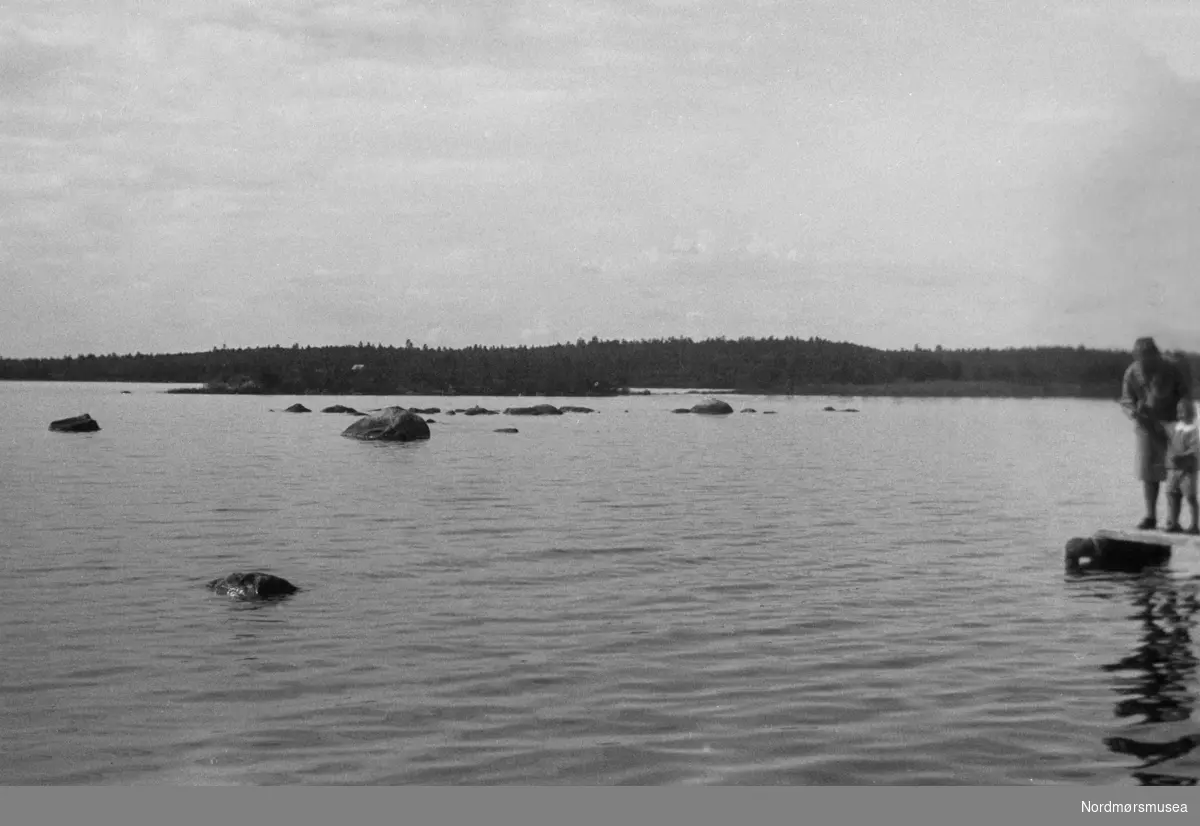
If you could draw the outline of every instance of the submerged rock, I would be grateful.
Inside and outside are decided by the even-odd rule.
[[[324,408],[321,412],[324,413],[343,413],[361,416],[365,414],[350,407],[339,404]]]
[[[692,412],[690,408],[676,408],[671,412],[678,414],[686,414]]]
[[[312,411],[300,403],[297,403],[290,406],[284,410],[284,412],[301,413],[308,413]]]
[[[493,432],[500,433],[512,433],[514,434],[519,432],[517,428],[499,428]]]
[[[743,413],[757,413],[756,409],[752,408],[745,408],[739,412]]]
[[[825,412],[836,412],[836,408],[832,406],[827,406],[823,408],[824,413]]]
[[[573,413],[591,413],[595,412],[593,409],[581,406],[563,406],[558,409],[564,413],[572,412]]]
[[[206,587],[218,594],[237,599],[267,599],[284,597],[295,593],[300,589],[283,578],[260,572],[242,573],[238,572],[210,581]]]
[[[394,441],[405,441],[426,440],[430,438],[430,430],[425,420],[411,411],[401,407],[387,407],[375,414],[363,417],[348,427],[341,435],[345,437],[367,440]]]
[[[499,411],[489,410],[477,405],[470,408],[458,411],[468,416],[481,415],[496,415]]]
[[[52,421],[49,426],[49,430],[57,432],[93,432],[101,430],[99,424],[88,414],[87,413],[73,417]]]
[[[730,414],[734,412],[732,407],[726,402],[716,399],[710,399],[703,402],[692,407],[690,412],[698,414],[713,415],[721,415]]]
[[[523,407],[511,407],[504,410],[505,415],[531,415],[535,416],[546,415],[561,415],[562,411],[553,405],[547,404],[540,404],[535,406]]]

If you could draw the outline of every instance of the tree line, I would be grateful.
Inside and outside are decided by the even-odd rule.
[[[320,347],[278,346],[173,354],[92,354],[54,358],[0,359],[0,380],[164,382],[204,385],[204,392],[291,394],[332,394],[611,395],[637,388],[711,388],[756,393],[901,393],[940,395],[1061,395],[1115,397],[1131,355],[1124,351],[1061,347],[885,350],[816,338],[782,338],[605,340],[593,339],[572,344],[451,348],[364,344]],[[1189,371],[1196,355],[1178,355]]]

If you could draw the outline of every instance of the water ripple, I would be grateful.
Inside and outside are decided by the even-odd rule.
[[[1184,557],[1159,574],[1063,577],[1063,539],[1111,522],[1114,506],[1137,510],[1137,494],[1125,479],[1128,432],[1108,407],[1087,402],[861,400],[859,418],[819,416],[824,399],[774,399],[772,425],[663,416],[654,397],[596,401],[593,406],[642,414],[638,429],[615,415],[526,422],[519,440],[495,436],[493,422],[458,420],[421,445],[370,445],[339,439],[333,419],[269,413],[270,399],[142,394],[133,406],[116,385],[0,385],[0,419],[8,431],[39,434],[11,445],[2,478],[0,620],[3,624],[0,782],[69,784],[416,783],[451,784],[1187,784],[1200,779],[1196,629],[1200,582]],[[277,604],[242,604],[210,594],[202,583],[233,570],[270,570],[302,584],[303,591]],[[89,439],[44,433],[46,413],[84,405],[106,428]],[[1064,418],[1077,423],[1066,442],[1050,440]],[[364,396],[357,407],[381,407],[397,400]]]

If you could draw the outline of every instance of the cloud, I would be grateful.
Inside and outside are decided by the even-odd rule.
[[[1101,335],[1115,346],[1128,346],[1136,336],[1157,334],[1178,346],[1200,348],[1200,333],[1195,326],[1196,261],[1200,261],[1200,234],[1195,231],[1200,212],[1200,83],[1179,78],[1163,62],[1144,56],[1137,64],[1120,111],[1122,129],[1113,133],[1103,152],[1067,182],[1059,226],[1060,240],[1056,276],[1051,288],[1050,318],[1070,335]]]

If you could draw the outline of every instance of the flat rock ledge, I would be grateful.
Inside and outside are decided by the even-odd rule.
[[[505,415],[529,415],[533,416],[550,415],[562,415],[562,411],[558,408],[549,404],[542,404],[526,407],[512,407],[508,408],[503,411]]]

